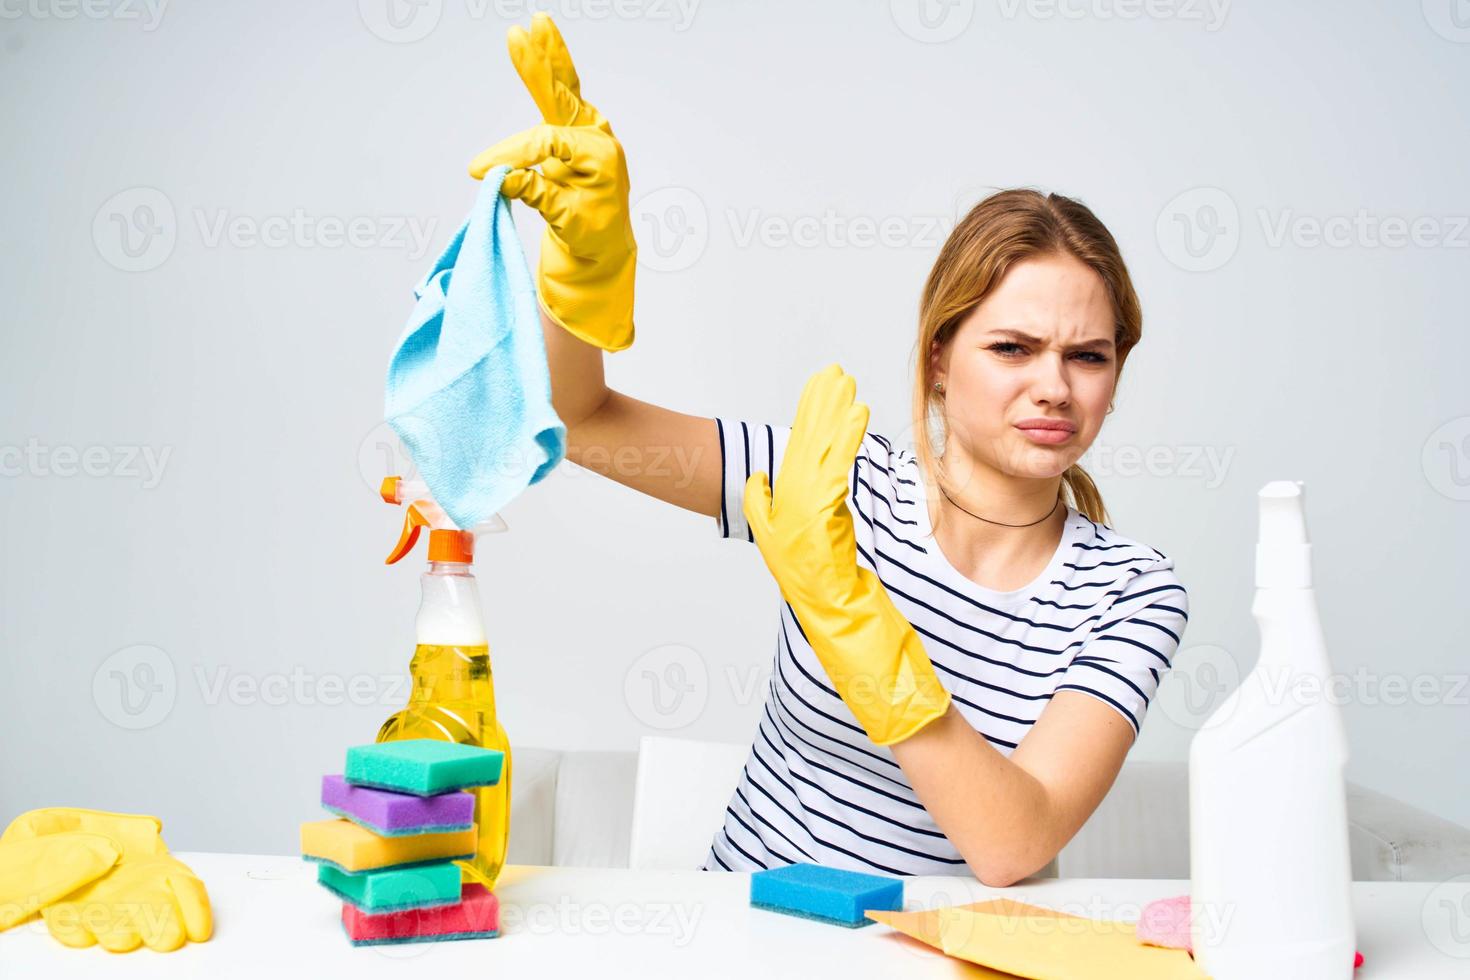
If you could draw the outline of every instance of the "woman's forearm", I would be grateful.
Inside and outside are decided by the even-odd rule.
[[[550,372],[553,407],[568,429],[569,442],[578,424],[590,418],[606,401],[610,393],[605,383],[602,350],[576,337],[561,327],[541,311],[540,316]]]
[[[974,873],[984,884],[1000,887],[1007,886],[1046,866],[1064,842],[1057,840],[1045,786],[1031,774],[999,752],[951,705],[947,713],[909,738],[890,747],[922,803]]]
[[[571,462],[654,497],[698,513],[712,516],[720,513],[721,453],[714,420],[675,412],[613,391],[605,383],[602,350],[577,338],[541,312],[541,319],[551,378],[553,407],[567,428],[566,456]]]

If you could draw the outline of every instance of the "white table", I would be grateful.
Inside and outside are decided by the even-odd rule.
[[[64,948],[49,937],[39,919],[0,934],[0,978],[131,977],[283,978],[472,977],[494,978],[637,977],[960,977],[968,967],[877,924],[852,931],[750,908],[746,874],[509,867],[496,889],[502,904],[502,934],[498,939],[353,948],[340,927],[340,903],[314,882],[314,867],[294,857],[181,853],[209,887],[215,918],[214,939],[163,956],[143,949],[127,955]],[[1358,945],[1366,957],[1357,979],[1470,977],[1470,879],[1440,884],[1355,882]],[[915,878],[906,880],[907,907],[934,907],[1002,896],[1092,917],[1135,920],[1146,902],[1188,892],[1186,881],[1123,879],[1032,879],[1001,890],[964,878]]]

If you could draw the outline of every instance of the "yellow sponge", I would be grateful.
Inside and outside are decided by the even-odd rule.
[[[458,831],[416,834],[390,837],[380,836],[346,819],[328,819],[303,823],[301,827],[301,850],[306,860],[333,866],[346,873],[352,873],[459,859],[472,859],[476,848],[476,832],[474,827]]]

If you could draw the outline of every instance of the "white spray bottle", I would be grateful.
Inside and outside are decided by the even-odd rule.
[[[1252,609],[1262,638],[1259,663],[1192,739],[1189,762],[1191,837],[1191,925],[1195,962],[1215,980],[1352,977],[1355,945],[1344,774],[1348,751],[1340,709],[1331,699],[1331,672],[1313,588],[1301,482],[1275,481],[1259,491],[1260,526],[1256,557],[1256,591]]]

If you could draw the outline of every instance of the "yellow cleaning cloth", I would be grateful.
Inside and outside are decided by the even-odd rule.
[[[348,872],[357,872],[397,865],[473,856],[476,849],[476,832],[474,827],[459,831],[418,834],[388,837],[378,835],[345,819],[329,819],[301,824],[301,849],[304,857],[332,863]]]
[[[915,912],[867,912],[868,916],[950,955],[987,968],[976,976],[999,979],[1021,977],[1031,980],[1202,980],[1206,977],[1186,951],[1145,945],[1136,938],[1135,923],[1088,919],[1006,899],[999,899],[970,905]]]

